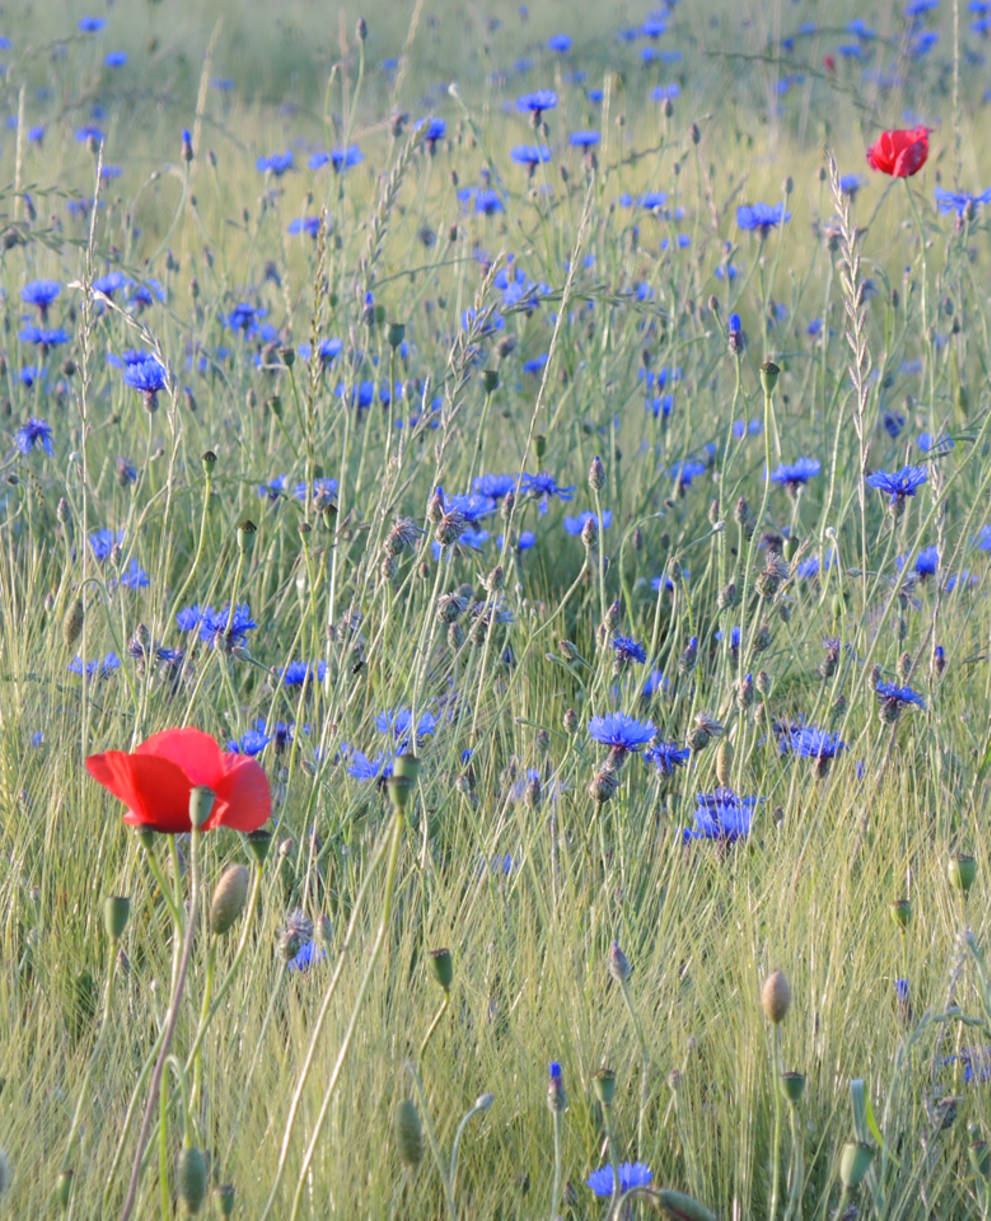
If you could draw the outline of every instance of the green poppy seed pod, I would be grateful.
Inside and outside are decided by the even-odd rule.
[[[289,346],[284,346],[279,349],[279,357],[283,365],[288,368],[292,368],[295,362],[295,350]]]
[[[387,338],[389,345],[392,349],[398,349],[404,341],[406,329],[405,324],[394,322],[388,326]]]
[[[602,1106],[607,1107],[611,1106],[615,1095],[616,1080],[614,1071],[606,1067],[597,1071],[593,1078],[593,1084],[596,1095]]]
[[[717,750],[715,768],[717,781],[720,787],[726,789],[730,788],[731,772],[734,750],[728,739],[724,739]]]
[[[431,963],[436,979],[445,992],[449,992],[453,981],[453,963],[451,954],[449,949],[445,947],[429,951]]]
[[[537,434],[534,438],[534,449],[538,465],[542,463],[545,456],[546,456],[547,444],[546,436],[542,434]]]
[[[791,1000],[791,988],[783,971],[779,968],[773,971],[766,979],[761,992],[761,1002],[768,1020],[776,1025],[782,1022],[788,1011]]]
[[[411,784],[415,782],[418,776],[420,767],[420,759],[412,753],[405,753],[395,758],[393,770],[396,776],[408,780]]]
[[[206,1196],[208,1177],[206,1159],[200,1149],[191,1146],[183,1149],[180,1154],[177,1170],[177,1180],[180,1197],[184,1204],[187,1214],[192,1215],[198,1213]]]
[[[189,801],[189,815],[191,826],[197,829],[201,829],[210,816],[215,800],[215,792],[206,786],[195,786],[190,790]]]
[[[249,519],[246,519],[237,525],[237,543],[239,551],[245,555],[251,548],[257,529],[256,525]]]
[[[123,933],[128,922],[130,910],[130,899],[122,896],[108,896],[104,902],[104,923],[108,936],[113,940],[119,940]]]
[[[423,1156],[423,1137],[418,1113],[414,1102],[410,1099],[403,1099],[396,1110],[395,1127],[396,1140],[400,1158],[403,1163],[413,1169],[417,1167]]]
[[[859,1141],[847,1141],[843,1147],[840,1163],[840,1176],[842,1184],[847,1191],[853,1191],[858,1187],[867,1173],[873,1161],[874,1151],[870,1145]]]
[[[394,810],[404,811],[408,804],[413,785],[409,779],[394,774],[387,779],[386,788],[390,802]]]
[[[657,1199],[665,1213],[677,1221],[717,1221],[716,1215],[694,1198],[684,1193],[674,1190],[664,1188],[657,1193]]]
[[[760,368],[760,377],[761,383],[765,396],[769,397],[773,392],[780,370],[778,366],[772,361],[765,361]]]
[[[248,833],[246,838],[251,855],[258,864],[264,863],[270,849],[272,838],[271,832],[260,828]]]
[[[498,372],[494,370],[484,370],[482,376],[482,382],[484,390],[487,396],[492,393],[497,389],[499,382]]]
[[[56,1182],[55,1193],[55,1201],[61,1208],[66,1209],[70,1201],[74,1173],[72,1169],[65,1168],[59,1174]]]
[[[791,1106],[796,1106],[803,1096],[806,1079],[803,1073],[795,1071],[782,1073],[780,1081],[782,1093]]]
[[[212,473],[217,461],[217,456],[215,452],[211,450],[206,450],[201,457],[201,463],[204,473],[208,476]]]
[[[950,859],[948,869],[949,878],[952,884],[959,889],[965,898],[971,888],[976,877],[976,861],[972,856],[965,854],[954,854]]]
[[[250,872],[246,866],[238,863],[228,867],[221,876],[214,890],[209,913],[209,929],[214,935],[221,936],[227,933],[242,913],[246,901],[250,877]]]
[[[62,626],[63,638],[67,648],[71,649],[80,635],[84,618],[83,602],[80,598],[70,605],[64,617]]]
[[[233,1215],[235,1200],[235,1191],[233,1185],[228,1183],[220,1185],[215,1189],[218,1201],[219,1211],[223,1217],[228,1217]]]
[[[890,905],[890,909],[892,917],[898,927],[903,931],[908,927],[912,917],[912,905],[911,900],[903,898],[895,901]]]

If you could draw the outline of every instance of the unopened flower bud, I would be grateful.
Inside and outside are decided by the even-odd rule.
[[[414,1102],[410,1099],[404,1099],[398,1104],[395,1120],[396,1143],[401,1161],[412,1169],[417,1167],[423,1156],[423,1137],[418,1112]]]
[[[786,1015],[791,1002],[791,989],[786,977],[781,969],[775,969],[766,979],[761,992],[761,1002],[768,1020],[777,1025],[781,1023]]]
[[[611,945],[609,954],[608,969],[610,976],[620,983],[625,983],[630,977],[632,973],[632,966],[616,940]]]
[[[186,1147],[181,1151],[177,1171],[177,1181],[179,1193],[189,1216],[198,1213],[206,1196],[208,1176],[206,1160],[202,1151],[195,1147]]]
[[[724,789],[730,789],[732,761],[734,752],[732,745],[728,739],[724,739],[720,744],[716,754],[715,772],[719,786]]]
[[[890,909],[892,917],[898,927],[904,932],[907,928],[911,921],[912,915],[912,901],[906,898],[894,901],[890,906]]]
[[[579,729],[579,719],[577,713],[574,708],[567,708],[563,717],[563,725],[566,732],[573,735]]]
[[[449,948],[440,948],[429,952],[434,975],[444,992],[449,992],[453,981],[453,962]]]
[[[214,890],[209,913],[209,930],[215,935],[220,936],[227,933],[242,913],[246,900],[250,876],[249,869],[245,865],[237,863],[228,867],[221,876]]]
[[[549,1066],[549,1080],[547,1094],[548,1107],[554,1113],[561,1113],[567,1108],[567,1098],[563,1083],[561,1065],[556,1062],[551,1062]]]
[[[590,488],[594,491],[600,491],[605,484],[606,479],[604,466],[599,456],[595,456],[590,465],[588,475],[588,481]]]
[[[874,1155],[874,1151],[872,1147],[863,1142],[849,1141],[844,1144],[841,1156],[840,1169],[840,1176],[843,1187],[849,1192],[854,1191],[860,1184],[870,1168]]]

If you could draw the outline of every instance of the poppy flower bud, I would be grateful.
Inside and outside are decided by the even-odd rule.
[[[561,1065],[556,1062],[551,1062],[549,1066],[549,1080],[547,1094],[548,1107],[554,1113],[563,1113],[567,1106],[567,1098],[563,1083]]]
[[[248,868],[242,864],[232,864],[221,876],[215,888],[212,898],[209,916],[209,926],[212,933],[218,936],[226,934],[240,916],[245,904],[250,876]]]
[[[191,787],[189,797],[189,815],[191,827],[195,829],[200,829],[209,817],[215,801],[215,794],[213,790],[203,785]]]
[[[108,896],[104,903],[104,923],[108,936],[115,941],[121,938],[128,922],[130,910],[130,899],[122,896]]]
[[[449,992],[453,981],[453,965],[451,953],[447,947],[429,951],[432,967],[436,978],[445,993]]]
[[[777,1025],[785,1018],[791,1002],[791,989],[787,979],[782,970],[776,968],[766,979],[761,992],[761,1002],[768,1020]]]
[[[71,649],[80,635],[84,617],[83,600],[76,600],[68,609],[63,619],[63,639],[67,648]]]
[[[180,1196],[189,1215],[194,1215],[199,1212],[206,1195],[207,1181],[207,1165],[203,1152],[195,1147],[188,1147],[181,1150],[177,1171],[177,1179]]]
[[[976,877],[976,862],[973,856],[965,854],[955,854],[950,858],[948,873],[950,881],[966,897]]]
[[[618,982],[625,983],[630,977],[632,973],[632,966],[616,940],[611,943],[608,962],[608,969],[610,976]]]
[[[679,1191],[665,1188],[660,1190],[657,1194],[657,1199],[664,1213],[681,1221],[716,1221],[716,1215],[691,1196]]]
[[[731,789],[731,770],[734,750],[728,739],[723,739],[717,751],[715,769],[718,783],[721,788]]]
[[[72,1169],[65,1168],[61,1171],[56,1182],[55,1195],[55,1200],[58,1205],[64,1209],[68,1207],[71,1194],[74,1173]]]
[[[397,1147],[401,1161],[413,1170],[417,1167],[423,1156],[423,1137],[418,1113],[414,1102],[410,1099],[403,1099],[398,1105],[395,1118],[395,1130]]]
[[[855,1141],[849,1141],[844,1144],[841,1156],[840,1169],[840,1176],[842,1184],[846,1191],[851,1192],[857,1188],[867,1173],[873,1161],[874,1153],[872,1147],[863,1142]]]

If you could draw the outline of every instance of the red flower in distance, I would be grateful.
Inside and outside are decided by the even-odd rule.
[[[924,164],[928,156],[929,148],[928,136],[932,129],[925,126],[920,126],[910,130],[898,130],[882,132],[876,143],[869,148],[866,155],[869,165],[875,170],[897,177],[913,176]]]
[[[223,751],[211,735],[192,727],[160,731],[138,746],[133,754],[116,750],[89,756],[85,762],[90,775],[128,806],[124,822],[168,834],[190,831],[189,803],[192,787],[205,786],[215,793],[214,805],[201,830],[224,826],[247,833],[258,829],[271,814],[271,793],[265,772],[253,758]]]

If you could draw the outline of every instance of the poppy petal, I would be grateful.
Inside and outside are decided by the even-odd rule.
[[[263,768],[252,758],[231,753],[224,755],[225,775],[218,786],[216,807],[207,821],[207,827],[222,825],[243,832],[249,832],[260,827],[271,816],[271,794],[267,776]]]
[[[223,753],[215,739],[210,735],[198,729],[190,727],[166,730],[153,735],[137,747],[136,754],[143,756],[154,756],[168,760],[182,770],[191,786],[201,785],[216,790],[224,774]]]
[[[151,755],[129,754],[117,750],[88,757],[85,763],[90,774],[129,808],[123,820],[131,825],[146,826],[156,831],[172,834],[190,830],[189,811],[190,781],[180,767],[168,760]]]

